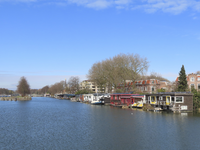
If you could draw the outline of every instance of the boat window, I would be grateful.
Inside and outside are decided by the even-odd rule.
[[[183,103],[184,101],[183,102],[184,98],[181,96],[177,96],[176,99],[176,103]]]
[[[174,97],[171,97],[172,102],[174,102]]]
[[[151,102],[155,102],[155,97],[153,95],[151,98]]]

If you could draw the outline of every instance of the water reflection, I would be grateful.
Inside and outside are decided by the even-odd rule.
[[[33,98],[33,101],[22,102],[0,101],[1,110],[0,111],[1,116],[0,119],[1,124],[0,137],[1,140],[0,145],[1,149],[72,149],[113,149],[117,150],[126,149],[199,149],[199,145],[200,132],[199,128],[200,122],[200,113],[185,113],[177,114],[165,112],[145,112],[140,109],[123,109],[112,107],[91,105],[80,103],[76,103],[65,100],[60,100],[49,98]]]

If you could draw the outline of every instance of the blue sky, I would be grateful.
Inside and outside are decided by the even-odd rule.
[[[0,70],[0,88],[15,89],[21,76],[25,76],[30,84],[31,88],[41,88],[46,85],[50,85],[65,79],[69,79],[70,76],[79,76],[82,80],[86,79],[85,75],[94,63],[114,56],[121,53],[131,53],[138,54],[142,57],[146,57],[150,65],[148,73],[155,72],[160,74],[171,81],[174,81],[178,75],[182,65],[184,65],[187,73],[194,73],[200,69],[198,61],[200,52],[200,0],[53,0],[49,1],[45,0],[0,0],[0,61],[1,65]]]

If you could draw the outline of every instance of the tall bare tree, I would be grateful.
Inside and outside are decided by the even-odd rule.
[[[22,95],[23,98],[26,94],[30,94],[30,86],[27,81],[25,77],[23,77],[25,76],[21,77],[19,83],[17,87],[17,92]]]
[[[48,90],[51,95],[53,95],[57,93],[62,93],[64,89],[65,81],[61,81],[59,82],[58,82],[50,86],[50,88]]]
[[[155,72],[150,72],[152,73],[148,76],[142,76],[141,79],[158,79],[156,80],[171,82],[169,80],[165,78],[160,74]]]
[[[78,76],[73,77],[75,76],[73,76],[69,78],[71,79],[68,80],[68,87],[67,87],[72,95],[73,94],[75,94],[78,90],[79,92],[79,86],[80,80]]]
[[[45,86],[41,89],[40,90],[41,94],[44,94],[48,92],[49,88],[49,86],[47,85]]]
[[[115,90],[116,88],[119,84],[119,83],[123,83],[124,87],[123,89],[125,88],[125,84],[126,80],[130,80],[133,82],[138,79],[148,70],[148,62],[146,58],[142,58],[138,55],[130,54],[121,54],[117,55],[112,58],[107,59],[101,62],[95,63],[89,71],[88,75],[87,76],[89,80],[93,80],[98,86],[105,86],[109,87],[110,91],[107,92],[110,92],[114,86]]]

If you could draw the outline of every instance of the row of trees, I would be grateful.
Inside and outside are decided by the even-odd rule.
[[[10,95],[14,93],[14,91],[6,89],[7,88],[0,88],[0,94]]]
[[[78,90],[79,92],[79,86],[80,78],[76,76],[71,76],[68,81],[68,83],[65,79],[65,81],[61,81],[49,86],[48,85],[43,87],[43,88],[38,90],[37,93],[37,94],[41,94],[50,93],[52,95],[56,94],[57,93],[61,93],[65,92],[71,94],[75,94]]]
[[[93,65],[89,71],[88,75],[87,76],[88,79],[93,81],[99,86],[101,90],[107,88],[108,88],[108,92],[111,92],[112,88],[117,89],[117,87],[119,83],[123,83],[124,84],[124,88],[125,90],[125,86],[126,80],[131,80],[134,82],[139,79],[147,72],[149,66],[146,58],[143,58],[136,54],[120,54],[113,57],[94,64]]]

